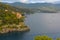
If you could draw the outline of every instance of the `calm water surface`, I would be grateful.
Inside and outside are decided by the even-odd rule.
[[[30,28],[30,32],[22,33],[17,32],[15,33],[11,33],[3,35],[0,35],[0,40],[33,40],[34,38],[34,36],[39,35],[48,35],[49,37],[53,37],[55,40],[56,37],[60,37],[60,13],[37,13],[28,15],[27,16],[25,19],[26,26],[27,24]]]

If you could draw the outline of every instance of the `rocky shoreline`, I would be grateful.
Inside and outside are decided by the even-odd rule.
[[[25,28],[21,28],[17,27],[19,28],[5,28],[1,30],[0,31],[1,34],[12,32],[18,31],[19,32],[25,32],[31,30],[27,27]]]

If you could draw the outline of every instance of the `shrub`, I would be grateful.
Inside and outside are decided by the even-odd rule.
[[[54,39],[47,36],[36,36],[34,40],[52,40]]]

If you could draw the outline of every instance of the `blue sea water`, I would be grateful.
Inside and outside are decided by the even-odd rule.
[[[60,37],[60,13],[36,13],[34,14],[26,15],[25,22],[25,24],[29,26],[30,30],[29,32],[17,32],[4,34],[0,34],[0,40],[34,40],[34,37],[37,35],[46,35],[55,39],[56,37]]]

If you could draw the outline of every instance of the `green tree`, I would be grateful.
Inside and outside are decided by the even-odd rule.
[[[60,38],[56,38],[56,40],[60,40]]]
[[[37,36],[33,39],[36,40],[53,40],[53,39],[47,36]]]

